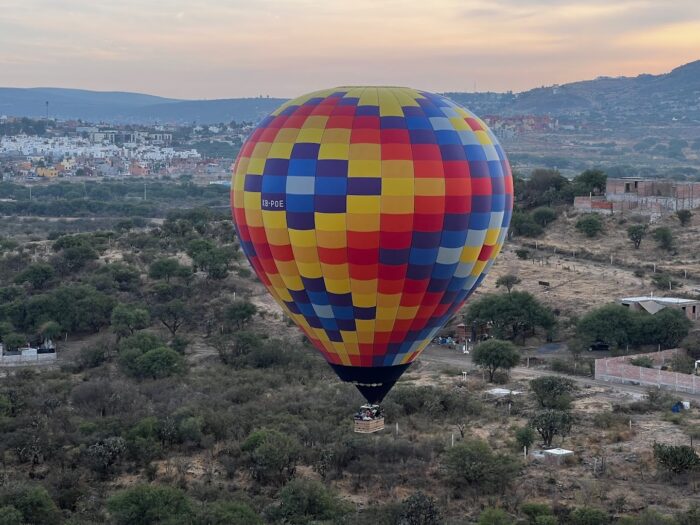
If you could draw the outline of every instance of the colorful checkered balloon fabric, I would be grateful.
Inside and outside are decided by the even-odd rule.
[[[386,367],[409,364],[454,314],[484,278],[504,242],[512,211],[513,187],[509,164],[497,139],[481,120],[445,97],[406,88],[382,87],[341,87],[309,94],[288,102],[262,121],[243,146],[234,168],[232,191],[233,216],[242,247],[263,284],[331,364],[355,367]]]

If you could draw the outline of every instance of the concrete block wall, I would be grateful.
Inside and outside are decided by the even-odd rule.
[[[657,368],[648,368],[631,365],[630,360],[637,357],[646,356],[651,358],[657,367],[669,362],[676,354],[685,352],[679,348],[665,351],[645,354],[598,359],[595,362],[595,379],[604,381],[631,384],[637,384],[693,394],[700,394],[700,377],[693,374],[684,374],[676,372],[664,371]]]

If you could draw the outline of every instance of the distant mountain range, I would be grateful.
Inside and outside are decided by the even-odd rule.
[[[74,89],[52,88],[0,88],[0,115],[40,118],[46,115],[46,102],[49,102],[48,113],[50,118],[69,119],[80,119],[90,122],[121,123],[190,123],[195,122],[203,124],[236,121],[257,121],[278,107],[286,99],[272,98],[244,98],[205,100],[178,100],[137,93],[123,92],[102,92]]]
[[[446,95],[480,115],[492,114],[504,116],[527,115],[548,115],[566,119],[597,121],[608,125],[645,123],[651,126],[673,122],[700,123],[700,60],[677,67],[668,73],[657,75],[644,74],[634,77],[601,77],[591,80],[538,88],[519,93],[447,93]]]
[[[591,80],[538,88],[519,93],[477,93],[455,92],[445,94],[480,115],[492,114],[506,116],[533,114],[554,116],[564,120],[576,120],[587,119],[611,126],[646,122],[652,124],[675,122],[700,123],[700,60],[679,67],[666,74],[654,75],[644,74],[634,77],[601,77]],[[46,115],[46,102],[49,102],[49,116],[64,119],[80,119],[91,122],[122,123],[213,123],[235,121],[257,121],[282,103],[286,99],[272,98],[240,98],[209,100],[180,100],[127,92],[102,92],[56,88],[0,88],[0,115],[42,117]]]

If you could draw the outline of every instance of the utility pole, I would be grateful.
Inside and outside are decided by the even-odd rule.
[[[144,181],[144,193],[143,200],[146,201],[147,199],[147,193],[146,184]]]

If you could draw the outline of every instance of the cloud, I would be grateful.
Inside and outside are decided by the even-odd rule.
[[[633,74],[668,70],[687,59],[699,58],[700,6],[695,0],[654,1],[650,0],[494,0],[486,4],[481,0],[352,0],[128,0],[113,2],[102,0],[2,0],[6,7],[0,20],[0,61],[3,65],[3,81],[19,85],[74,85],[102,89],[130,89],[180,97],[218,97],[265,94],[285,96],[331,84],[374,82],[410,84],[436,90],[471,90],[476,79],[479,89],[513,90],[604,75]]]
[[[617,44],[628,48],[637,49],[673,49],[671,50],[694,48],[700,50],[700,20],[695,20],[678,23],[669,24],[654,28],[650,30],[631,32],[617,39]]]

